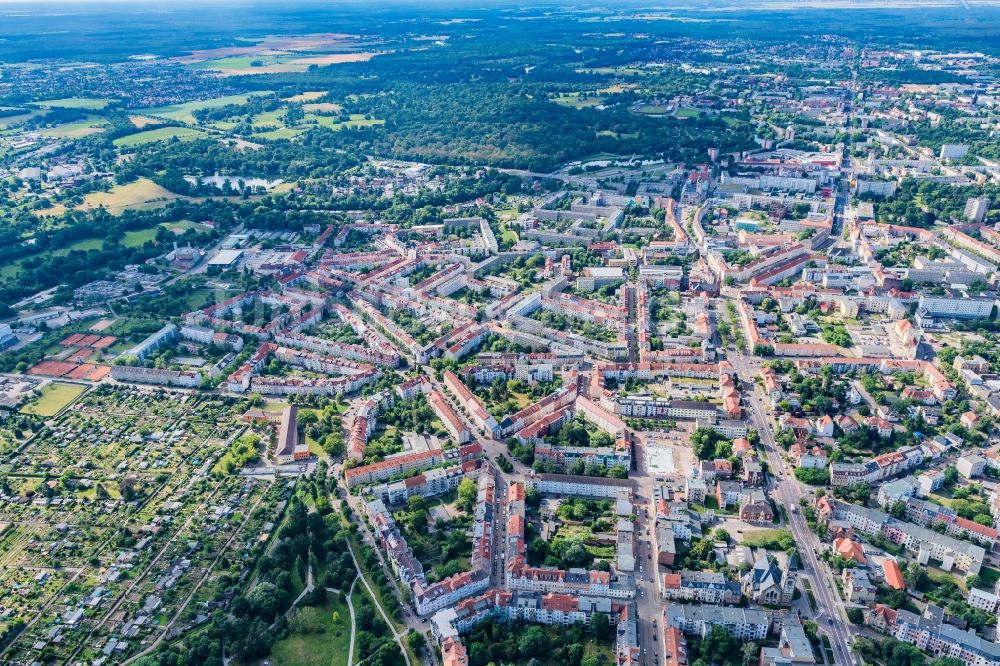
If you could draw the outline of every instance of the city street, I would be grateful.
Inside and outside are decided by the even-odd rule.
[[[787,474],[776,442],[770,420],[765,417],[765,406],[753,378],[758,371],[756,363],[740,352],[730,354],[729,359],[743,381],[752,388],[744,394],[747,399],[750,420],[759,433],[764,454],[770,469],[769,481],[772,498],[780,507],[784,507],[790,530],[796,542],[802,567],[800,576],[808,577],[817,602],[816,619],[821,632],[829,636],[838,663],[855,663],[851,647],[856,633],[846,617],[842,602],[835,598],[832,582],[833,574],[826,565],[819,560],[816,554],[826,547],[808,527],[801,511],[792,512],[787,508],[797,506],[801,497],[811,497],[809,487],[798,482],[794,477]]]

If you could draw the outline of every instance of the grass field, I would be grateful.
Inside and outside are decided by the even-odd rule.
[[[118,100],[106,98],[86,98],[75,97],[71,98],[66,98],[36,102],[34,104],[39,107],[44,108],[87,109],[85,110],[102,110]]]
[[[349,610],[342,596],[330,593],[327,603],[320,607],[303,607],[294,612],[297,616],[292,619],[290,625],[293,629],[288,637],[274,643],[271,648],[271,662],[277,666],[287,665],[318,666],[347,666],[351,631]],[[293,631],[297,628],[309,628],[309,633]],[[337,613],[337,621],[333,619]]]
[[[351,128],[368,127],[372,126],[383,125],[386,121],[379,119],[366,119],[363,114],[351,114],[348,122],[337,122],[336,118],[329,116],[317,116],[313,114],[306,114],[304,123],[313,123],[334,130],[338,130],[346,127]]]
[[[192,115],[193,111],[203,109],[216,108],[232,104],[243,104],[254,95],[265,95],[271,93],[264,91],[245,94],[238,94],[179,104],[143,110],[142,114],[148,116],[155,116],[192,124],[196,124],[198,120]]]
[[[181,197],[161,187],[152,181],[141,177],[135,182],[123,185],[117,185],[107,192],[95,192],[87,195],[82,205],[77,208],[84,210],[92,209],[104,206],[109,212],[118,213],[129,208],[146,209],[160,207],[173,200]]]
[[[148,126],[160,124],[164,121],[161,119],[143,115],[130,115],[129,118],[130,122],[138,129],[142,129]]]
[[[285,101],[291,102],[302,103],[314,101],[322,97],[327,94],[325,91],[308,91],[291,97],[285,98]]]
[[[765,547],[770,548],[774,544],[780,541],[792,539],[791,534],[787,529],[781,528],[776,529],[744,530],[742,545],[754,547]]]
[[[189,220],[180,220],[180,221],[165,223],[161,224],[178,235],[190,229],[194,229],[200,232],[208,232],[208,226]]]
[[[304,132],[306,128],[289,128],[284,127],[260,133],[254,135],[255,138],[268,139],[290,139],[295,137]]]
[[[282,108],[276,110],[270,111],[255,115],[251,121],[251,126],[255,129],[276,129],[285,126],[282,119],[286,111]]]
[[[104,240],[91,238],[92,239],[81,239],[65,247],[49,252],[37,253],[16,259],[0,267],[0,277],[13,277],[22,267],[25,262],[39,256],[65,256],[74,251],[80,251],[84,252],[90,250],[103,248]]]
[[[682,119],[691,118],[697,118],[700,116],[700,112],[696,109],[681,107],[676,111],[675,116]]]
[[[86,387],[78,385],[53,382],[43,388],[39,397],[23,406],[20,411],[26,414],[32,414],[44,417],[49,417],[54,415],[71,403],[83,393]]]
[[[308,103],[303,105],[303,110],[307,113],[339,113],[341,109],[341,105],[330,102],[323,102],[321,103]]]
[[[552,102],[575,109],[590,108],[598,106],[604,103],[605,98],[598,96],[583,96],[579,93],[571,93],[558,96],[551,99]]]
[[[313,113],[306,113],[301,125],[289,127],[284,124],[285,108],[256,115],[252,120],[252,124],[257,132],[253,137],[267,140],[290,139],[302,134],[312,126],[324,127],[335,131],[345,128],[356,128],[382,125],[386,121],[379,119],[368,119],[362,114],[351,114],[348,121],[340,122],[337,117],[317,115]]]
[[[205,137],[205,133],[198,129],[183,127],[163,127],[155,129],[149,130],[121,137],[113,141],[114,145],[118,147],[133,147],[176,138],[180,140],[188,140]]]
[[[82,239],[62,248],[52,251],[52,256],[65,256],[74,251],[85,252],[91,250],[102,249],[105,242],[101,239]]]
[[[155,240],[158,229],[158,226],[153,228],[130,231],[126,232],[121,241],[121,245],[127,247],[138,247],[143,245],[149,241]]]
[[[519,240],[518,234],[510,229],[504,229],[501,233],[501,239],[507,242],[517,243]]]
[[[41,131],[41,135],[57,138],[79,138],[104,131],[107,121],[103,119],[95,117],[90,117],[85,120],[58,125],[54,127],[45,129]]]
[[[0,118],[0,129],[6,129],[26,122],[36,117],[44,115],[49,111],[42,109],[35,109],[33,110],[26,110],[24,113]]]

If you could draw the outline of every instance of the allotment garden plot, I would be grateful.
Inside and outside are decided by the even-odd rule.
[[[103,387],[90,392],[3,459],[0,502],[0,630],[26,628],[29,640],[20,640],[4,658],[24,662],[81,659],[90,663],[103,654],[127,655],[172,626],[187,626],[200,621],[188,598],[208,602],[225,593],[252,551],[266,546],[266,523],[272,520],[286,487],[232,475],[213,475],[210,468],[245,427],[235,416],[246,408],[241,401],[173,392]]]

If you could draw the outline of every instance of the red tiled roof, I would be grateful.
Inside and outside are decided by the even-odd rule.
[[[883,563],[883,569],[885,576],[886,583],[895,590],[905,590],[905,581],[899,566],[895,560],[887,559]]]

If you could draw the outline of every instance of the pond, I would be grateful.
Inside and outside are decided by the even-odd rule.
[[[254,189],[261,187],[269,190],[283,182],[279,179],[273,180],[269,180],[257,177],[233,176],[225,176],[216,174],[216,175],[201,178],[202,183],[213,186],[221,190],[227,182],[233,190],[241,190],[248,187]],[[198,180],[193,176],[184,176],[186,181],[193,184]]]

